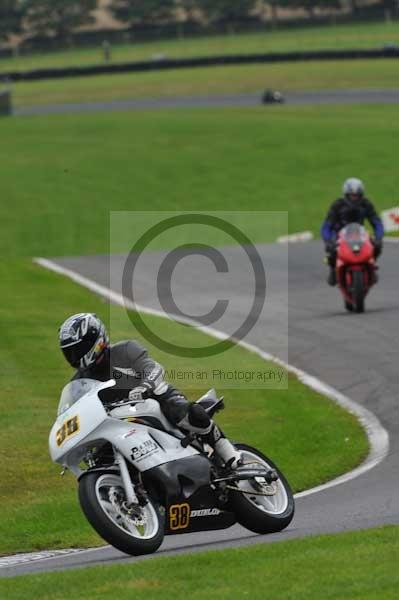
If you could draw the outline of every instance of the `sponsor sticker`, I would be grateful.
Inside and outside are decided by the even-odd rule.
[[[204,509],[192,510],[190,516],[192,518],[199,517],[203,517],[216,516],[220,514],[221,514],[221,510],[217,508],[207,508],[209,509]]]
[[[132,459],[137,462],[159,451],[159,447],[157,443],[153,439],[149,438],[143,442],[131,448],[132,454]]]
[[[123,438],[127,438],[137,433],[137,429],[133,429],[129,430],[129,432],[123,435]]]

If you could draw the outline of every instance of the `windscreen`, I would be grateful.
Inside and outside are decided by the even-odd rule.
[[[342,234],[346,242],[351,246],[354,251],[359,251],[367,237],[367,233],[365,228],[362,225],[355,223],[347,225],[343,230]]]
[[[60,415],[66,411],[82,397],[89,392],[96,388],[99,388],[105,384],[96,380],[83,378],[81,379],[72,381],[67,384],[62,391],[57,414]]]

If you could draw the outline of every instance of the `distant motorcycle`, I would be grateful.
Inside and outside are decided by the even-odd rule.
[[[350,223],[339,232],[337,242],[336,279],[344,299],[346,310],[358,313],[363,313],[365,308],[365,299],[370,289],[377,282],[376,266],[374,255],[374,247],[369,234],[363,226],[357,223]]]
[[[281,92],[274,90],[270,89],[266,89],[262,96],[262,103],[265,104],[282,104],[286,101],[285,100]]]
[[[150,399],[140,402],[110,402],[106,397],[115,385],[115,381],[99,382],[88,378],[69,382],[62,392],[56,421],[50,433],[49,444],[52,459],[70,469],[78,479],[80,504],[87,519],[102,538],[121,551],[133,555],[153,553],[158,549],[166,535],[228,528],[238,522],[251,531],[262,534],[280,531],[289,525],[294,515],[294,499],[289,485],[281,472],[272,461],[256,449],[244,444],[235,444],[243,456],[243,464],[235,470],[226,468],[210,447],[193,434],[186,436],[167,421],[157,401]],[[223,407],[223,398],[217,398],[215,390],[211,390],[198,401],[211,416]]]

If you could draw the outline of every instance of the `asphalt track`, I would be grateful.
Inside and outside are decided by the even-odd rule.
[[[20,107],[14,109],[13,114],[17,116],[32,116],[37,115],[87,113],[112,111],[145,110],[192,108],[254,107],[261,104],[262,91],[257,94],[221,95],[207,96],[195,96],[172,98],[149,98],[102,102],[96,102],[56,104]],[[286,103],[290,105],[325,104],[371,104],[375,103],[382,104],[399,103],[399,89],[338,89],[332,90],[297,92],[290,92],[284,93]]]
[[[386,245],[380,268],[380,281],[367,300],[367,311],[363,316],[345,313],[337,290],[329,288],[325,282],[325,268],[321,261],[322,249],[319,241],[294,245],[289,252],[288,332],[289,336],[288,361],[322,379],[376,414],[390,435],[390,453],[379,466],[352,481],[297,500],[296,516],[290,527],[283,533],[257,537],[239,526],[224,531],[168,537],[156,556],[261,543],[267,543],[329,532],[336,532],[399,523],[399,408],[398,404],[399,384],[397,337],[399,324],[398,281],[396,276],[399,253],[399,245]],[[212,274],[205,260],[196,264],[195,278],[189,260],[180,262],[174,278],[174,296],[179,307],[196,314],[206,313],[213,305],[216,297],[225,298],[229,290],[237,302],[224,323],[224,329],[234,328],[247,310],[248,283],[245,277],[225,279],[213,277],[211,286],[204,284]],[[284,351],[286,331],[283,326],[286,310],[284,299],[286,281],[283,269],[287,259],[287,246],[269,244],[258,247],[266,268],[269,286],[265,312],[246,339],[268,352],[276,353]],[[102,564],[126,563],[142,559],[128,557],[107,546],[99,549],[2,568],[1,574],[7,576],[26,573]],[[115,255],[111,260],[111,279],[109,275],[109,256],[56,259],[57,263],[114,289],[120,292],[120,277],[125,257]],[[163,253],[146,254],[135,275],[140,294],[137,302],[158,308],[151,284]],[[238,249],[224,248],[224,254],[233,265],[239,263]],[[242,304],[242,312],[236,308]]]

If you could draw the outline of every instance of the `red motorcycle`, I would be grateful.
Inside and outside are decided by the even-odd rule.
[[[359,313],[364,312],[365,304],[365,298],[371,288],[377,281],[376,269],[377,269],[374,257],[374,248],[371,237],[365,228],[361,225],[357,223],[350,223],[338,233],[337,246],[336,275],[338,285],[344,298],[345,306],[348,311]]]

